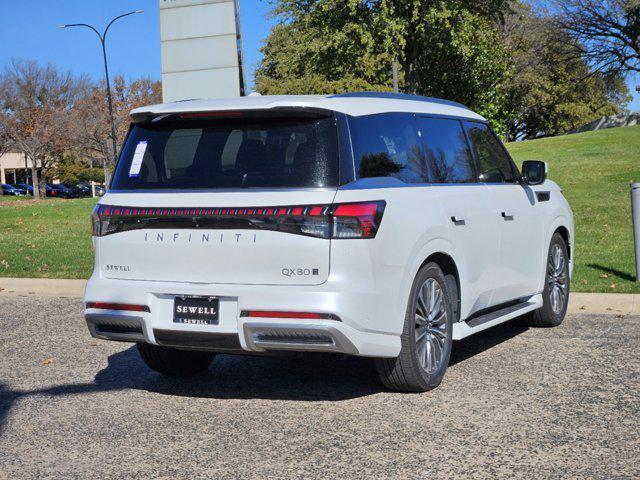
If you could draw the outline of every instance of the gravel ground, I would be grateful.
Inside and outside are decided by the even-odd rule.
[[[640,352],[639,317],[573,315],[557,329],[525,329],[516,321],[455,344],[451,365],[442,386],[427,394],[401,394],[382,391],[368,360],[319,355],[277,358],[218,356],[207,374],[181,381],[163,378],[143,365],[134,346],[91,339],[85,327],[80,299],[0,295],[0,478],[314,478],[560,478],[640,478]]]

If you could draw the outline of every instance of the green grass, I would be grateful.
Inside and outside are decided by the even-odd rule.
[[[549,177],[561,186],[574,211],[576,228],[573,291],[606,292],[640,292],[640,283],[635,283],[635,274],[629,193],[629,182],[640,181],[640,126],[634,126],[510,144],[509,149],[518,163],[527,159],[543,160],[549,162]],[[92,268],[92,256],[89,215],[96,201],[91,199],[69,200],[51,199],[37,202],[27,198],[0,197],[0,276],[66,278],[89,278]]]
[[[93,262],[92,256],[90,214],[96,202],[96,199],[51,199],[36,201],[26,197],[20,198],[1,196],[0,201],[0,276],[9,277],[68,278],[88,278],[91,274]]]
[[[508,148],[518,163],[528,159],[546,161],[549,165],[549,177],[560,185],[573,210],[576,231],[574,275],[572,285],[573,291],[623,293],[640,293],[640,283],[635,282],[635,268],[633,246],[633,235],[630,208],[630,181],[640,181],[640,125],[510,144]]]

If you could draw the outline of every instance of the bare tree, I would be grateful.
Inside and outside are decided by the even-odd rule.
[[[555,0],[555,6],[558,13],[557,20],[559,25],[577,41],[574,52],[580,55],[593,67],[594,71],[606,74],[625,74],[631,72],[640,72],[640,0]]]
[[[0,76],[0,92],[0,114],[8,137],[16,147],[31,160],[34,196],[39,197],[44,191],[38,180],[37,170],[40,166],[42,179],[46,179],[46,171],[57,154],[63,151],[68,145],[70,112],[74,104],[85,92],[89,83],[85,78],[74,77],[70,72],[61,73],[51,64],[43,67],[34,61],[22,61],[14,60],[4,70]]]
[[[78,101],[74,109],[74,142],[79,154],[90,160],[94,160],[103,166],[106,184],[111,176],[113,156],[110,126],[108,112],[104,105],[104,86],[94,86],[86,96]],[[123,77],[119,76],[114,79],[112,88],[113,92],[114,111],[116,126],[117,142],[118,148],[122,143],[129,127],[129,112],[136,107],[161,102],[161,91],[160,82],[144,78],[127,83]]]

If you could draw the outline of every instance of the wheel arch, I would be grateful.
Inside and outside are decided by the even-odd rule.
[[[442,271],[446,279],[451,277],[455,281],[456,295],[454,301],[454,321],[458,321],[460,317],[461,303],[461,288],[460,275],[455,260],[447,253],[440,251],[431,254],[424,260],[420,266],[419,270],[425,265],[432,262],[437,264]]]
[[[565,225],[560,225],[553,231],[552,238],[557,232],[561,235],[565,242],[567,249],[567,253],[569,257],[569,260],[572,260],[573,253],[572,252],[572,247],[570,239],[570,234],[568,229]]]

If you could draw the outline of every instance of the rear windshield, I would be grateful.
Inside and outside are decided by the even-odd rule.
[[[288,187],[330,187],[338,185],[338,159],[335,117],[311,118],[258,118],[164,122],[134,126],[126,141],[110,187],[115,190],[162,189],[194,189]]]

